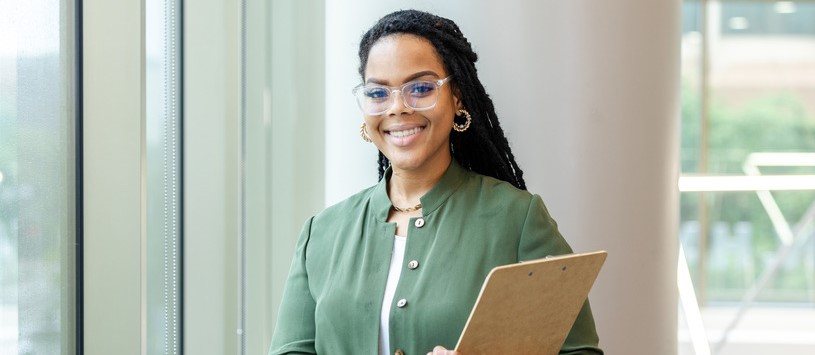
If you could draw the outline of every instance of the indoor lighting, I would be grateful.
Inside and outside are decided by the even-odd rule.
[[[744,17],[733,17],[729,19],[728,24],[731,29],[736,30],[744,30],[748,28],[749,28],[749,24],[748,20]]]
[[[796,6],[794,2],[792,1],[777,1],[774,5],[774,9],[776,13],[781,14],[788,14],[795,13],[796,11]]]

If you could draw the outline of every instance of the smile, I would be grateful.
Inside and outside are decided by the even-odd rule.
[[[424,127],[415,127],[415,128],[404,130],[398,130],[388,131],[388,134],[392,136],[400,138],[410,136],[418,133],[424,129]]]

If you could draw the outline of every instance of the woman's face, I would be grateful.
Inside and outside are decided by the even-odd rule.
[[[460,101],[453,94],[449,83],[438,88],[439,94],[437,103],[431,110],[417,111],[405,105],[401,96],[396,94],[389,109],[380,115],[365,115],[368,134],[375,145],[390,161],[395,171],[402,170],[422,171],[428,169],[446,169],[450,162],[449,137],[453,124],[454,116],[460,106]],[[432,81],[443,79],[452,74],[446,72],[443,64],[433,45],[427,40],[418,36],[406,34],[384,36],[375,43],[370,50],[365,71],[366,84],[376,84],[399,88],[405,83],[417,80]]]

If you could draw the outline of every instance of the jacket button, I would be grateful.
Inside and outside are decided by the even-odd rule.
[[[406,306],[407,304],[407,300],[405,299],[400,299],[397,303],[397,307],[402,308]]]
[[[393,354],[396,355],[405,355],[404,351],[401,349],[396,349],[395,353]]]
[[[422,218],[417,218],[414,223],[415,227],[420,228],[422,228],[425,224],[425,220]]]
[[[418,268],[419,264],[417,260],[411,260],[408,264],[408,268],[412,270]]]

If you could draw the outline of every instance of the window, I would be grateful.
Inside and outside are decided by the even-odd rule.
[[[695,344],[707,343],[711,352],[720,354],[803,353],[815,350],[815,185],[815,1],[685,1],[683,6],[682,71],[682,158],[680,238],[695,294],[700,306],[702,323],[684,333],[680,329],[680,349],[692,341],[693,334],[704,334],[706,339],[696,339]],[[780,318],[786,320],[771,328],[767,320]],[[686,307],[683,313],[690,321],[695,311]]]
[[[77,113],[78,108],[75,29],[76,21],[74,1],[42,0],[38,1],[0,1],[0,354],[49,354],[72,353],[77,349],[77,288],[76,177]]]

